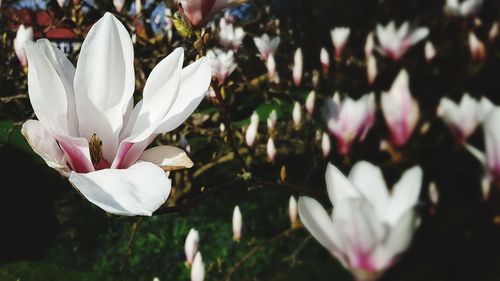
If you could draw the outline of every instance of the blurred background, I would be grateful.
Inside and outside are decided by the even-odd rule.
[[[482,165],[454,137],[435,113],[440,100],[444,95],[456,101],[466,92],[477,98],[483,96],[500,105],[500,38],[488,38],[491,26],[500,20],[500,1],[486,0],[475,17],[449,17],[444,12],[445,1],[431,0],[315,0],[253,0],[216,15],[215,22],[226,16],[247,32],[235,59],[239,66],[227,79],[224,92],[237,146],[248,168],[245,174],[220,128],[221,118],[214,100],[208,97],[184,125],[156,141],[183,147],[196,164],[192,169],[171,173],[174,189],[162,212],[149,218],[120,217],[107,214],[81,197],[62,176],[48,167],[31,149],[20,132],[21,122],[34,117],[27,95],[26,71],[14,53],[13,41],[20,24],[33,27],[34,39],[49,38],[76,64],[80,45],[91,25],[107,11],[114,13],[126,26],[135,42],[136,96],[140,99],[146,78],[153,67],[176,47],[184,47],[189,61],[197,57],[191,41],[181,37],[172,26],[172,15],[176,10],[174,2],[156,0],[126,1],[121,12],[109,1],[55,1],[3,0],[0,11],[0,280],[154,280],[190,280],[190,269],[185,265],[184,240],[192,227],[200,231],[200,247],[206,267],[206,280],[353,280],[349,273],[301,227],[290,228],[288,205],[290,196],[312,195],[330,208],[325,192],[324,172],[329,161],[346,173],[358,160],[367,160],[382,167],[390,187],[410,165],[420,164],[424,171],[424,182],[418,208],[421,222],[410,247],[380,280],[500,280],[500,189],[492,187],[488,201],[483,200],[481,189]],[[336,91],[357,98],[367,93],[387,91],[402,67],[409,71],[412,94],[420,103],[420,124],[396,161],[393,154],[380,149],[380,141],[389,137],[381,112],[377,112],[377,120],[363,143],[355,143],[348,157],[338,153],[332,137],[332,152],[323,158],[320,133],[326,130],[323,102]],[[367,82],[364,49],[366,37],[380,23],[384,25],[391,21],[410,21],[412,26],[426,26],[437,53],[431,63],[424,58],[423,41],[412,47],[401,60],[394,62],[377,54],[378,75],[373,85]],[[333,55],[329,29],[340,26],[350,27],[351,32],[342,60],[331,59],[330,72],[313,82],[313,72],[321,70],[320,49],[324,47]],[[281,43],[275,56],[280,83],[270,83],[266,77],[266,66],[260,59],[252,38],[264,33],[281,36]],[[303,105],[310,90],[317,92],[316,111],[310,115],[303,114],[300,128],[292,127],[292,109],[295,101]],[[275,133],[276,157],[270,162],[266,153],[268,134],[266,120],[271,110],[276,110],[278,119]],[[294,53],[300,46],[304,55],[304,76],[301,86],[293,86],[291,70]],[[468,39],[470,30],[486,45],[486,58],[479,61],[471,60]],[[239,205],[243,216],[243,231],[240,243],[232,241],[231,219],[234,205]],[[260,116],[259,132],[253,147],[246,146],[244,133],[254,111]],[[439,204],[430,203],[427,186],[433,181],[439,189]],[[468,141],[478,147],[484,147],[481,129],[476,131]],[[207,32],[214,32],[219,24],[208,24]],[[209,47],[217,44],[215,35],[206,43]],[[245,181],[249,173],[256,181]]]

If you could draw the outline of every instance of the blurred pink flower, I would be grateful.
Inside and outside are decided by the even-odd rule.
[[[237,68],[237,64],[234,59],[234,55],[233,51],[228,51],[226,52],[220,49],[216,49],[207,51],[206,56],[210,63],[212,71],[212,75],[217,79],[220,85],[225,84],[226,78],[230,76],[235,69]]]
[[[251,120],[249,125],[246,130],[245,136],[246,144],[250,147],[252,147],[256,138],[258,131],[259,120],[259,116],[254,112],[251,117]]]
[[[422,183],[422,170],[417,166],[407,170],[389,193],[382,174],[379,168],[367,162],[361,161],[354,165],[348,177],[344,176],[337,168],[329,163],[325,175],[328,194],[334,208],[331,217],[316,200],[308,197],[300,197],[298,204],[299,214],[302,222],[316,240],[344,265],[359,281],[371,281],[376,280],[390,267],[395,263],[399,255],[409,247],[414,232],[417,227],[415,207],[417,203]]]
[[[339,94],[335,92],[334,96],[326,101],[326,116],[327,126],[331,134],[336,138],[338,146],[339,152],[344,155],[349,153],[353,141],[359,138],[362,142],[375,121],[375,97],[374,93],[367,94],[357,100],[354,100],[349,97],[346,97],[341,101]]]
[[[179,12],[184,18],[189,23],[194,27],[198,28],[202,27],[218,12],[228,7],[242,3],[245,0],[174,0],[174,1],[178,8]]]
[[[409,76],[405,69],[402,69],[394,81],[389,91],[390,92],[383,92],[381,96],[381,106],[386,123],[389,128],[392,142],[395,146],[400,147],[407,143],[415,128],[419,119],[419,107],[417,102],[411,95],[409,84]]]
[[[322,134],[321,141],[321,147],[322,153],[324,158],[327,158],[329,156],[331,149],[331,144],[329,135],[327,133],[323,132]]]
[[[220,44],[227,50],[232,50],[236,52],[240,47],[245,36],[245,32],[242,27],[234,27],[232,23],[228,22],[225,18],[221,18],[219,25],[220,29],[218,35]]]
[[[481,123],[485,117],[494,107],[494,106],[488,99],[483,97],[480,101],[476,100],[467,93],[463,95],[459,104],[456,103],[446,97],[442,98],[437,110],[437,114],[449,127],[461,143],[464,143],[475,130],[479,123]]]
[[[350,34],[350,28],[346,27],[336,27],[330,31],[331,39],[335,49],[335,55],[338,59],[342,54],[345,47]]]
[[[274,55],[275,54],[280,43],[280,38],[281,37],[277,36],[271,39],[268,34],[264,34],[260,37],[254,37],[254,42],[263,60],[267,61],[270,55]]]
[[[384,27],[382,25],[378,24],[376,28],[376,33],[379,44],[378,50],[384,55],[396,61],[397,61],[407,52],[409,48],[428,36],[429,32],[429,29],[425,27],[418,28],[411,30],[408,22],[404,22],[399,29],[396,29],[395,22],[392,21]]]

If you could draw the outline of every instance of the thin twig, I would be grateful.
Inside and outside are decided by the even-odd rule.
[[[127,245],[127,249],[123,257],[123,259],[122,263],[120,267],[120,274],[123,274],[123,272],[128,263],[129,259],[132,254],[132,249],[133,241],[136,235],[140,221],[143,219],[141,218],[140,217],[137,221],[132,224],[131,231],[128,241]]]
[[[228,141],[231,148],[236,157],[239,161],[244,169],[248,172],[249,168],[239,151],[234,140],[233,132],[231,123],[230,119],[225,102],[220,92],[219,87],[215,84],[213,80],[211,82],[211,86],[213,89],[217,98],[219,106],[219,111],[221,115],[226,128],[227,136]]]
[[[27,99],[28,97],[28,95],[24,94],[20,94],[18,95],[11,96],[5,97],[0,97],[0,102],[4,103],[8,103],[14,100],[19,99]]]
[[[246,261],[252,257],[257,253],[265,246],[271,244],[275,241],[283,237],[287,236],[295,230],[295,228],[290,228],[276,235],[265,242],[266,243],[260,244],[255,246],[231,268],[228,271],[228,273],[225,279],[225,281],[230,281],[232,276]]]

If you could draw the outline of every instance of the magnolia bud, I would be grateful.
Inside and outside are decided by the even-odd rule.
[[[425,45],[425,57],[428,62],[432,61],[433,59],[436,55],[436,51],[432,43],[433,42],[427,41]]]
[[[325,48],[322,48],[320,52],[320,59],[322,66],[323,74],[326,75],[327,75],[329,71],[329,67],[330,63],[329,55]]]
[[[369,56],[367,59],[367,64],[366,62],[367,69],[367,73],[368,81],[369,85],[373,85],[374,81],[375,82],[378,72],[377,67],[377,63],[375,57],[376,56]]]
[[[249,147],[252,147],[256,138],[258,131],[259,118],[257,114],[254,112],[251,117],[251,121],[246,131],[245,138],[246,142]]]
[[[486,56],[486,52],[485,47],[482,41],[479,40],[473,32],[469,32],[469,44],[471,55],[471,57],[473,61],[484,60]]]
[[[275,159],[276,151],[275,145],[273,140],[271,136],[268,140],[267,145],[267,152],[268,160],[272,162]]]
[[[293,74],[293,80],[296,87],[300,86],[302,78],[303,72],[303,56],[301,48],[298,48],[295,53],[294,57]]]
[[[374,41],[374,36],[373,32],[370,32],[367,37],[364,49],[365,53],[366,60],[372,56],[374,47],[375,46]]]
[[[221,133],[225,132],[225,124],[224,123],[220,123],[219,128],[221,132]]]
[[[312,91],[310,91],[306,99],[305,106],[307,113],[311,116],[313,115],[315,106],[315,96],[316,94],[314,90]]]
[[[205,266],[203,262],[202,256],[201,256],[200,252],[197,252],[195,257],[193,263],[191,270],[191,281],[203,281],[205,276]]]
[[[189,265],[192,265],[194,258],[194,257],[198,250],[199,238],[199,233],[193,227],[189,232],[186,238],[185,243],[185,250],[186,260]]]
[[[270,54],[267,59],[266,64],[269,79],[272,81],[274,80],[274,78],[276,71],[276,62],[273,54]]]
[[[268,128],[270,131],[274,130],[275,126],[276,126],[277,118],[277,114],[276,110],[273,109],[270,113],[268,118],[267,119],[267,124]]]
[[[436,184],[433,182],[431,182],[429,186],[429,196],[430,200],[433,205],[437,205],[439,200],[439,193]]]
[[[494,41],[498,36],[499,30],[499,23],[497,22],[495,22],[491,27],[489,31],[489,32],[488,36],[490,41]]]
[[[329,135],[327,133],[323,132],[322,134],[321,141],[321,146],[323,157],[326,158],[329,156],[331,149],[331,144]]]
[[[299,128],[302,118],[302,113],[300,104],[297,102],[295,102],[292,114],[293,120],[293,121],[295,128]]]
[[[239,206],[235,206],[233,213],[232,221],[233,231],[233,240],[239,242],[241,237],[242,223],[242,215],[240,211]]]
[[[289,200],[289,216],[290,222],[292,226],[296,225],[298,216],[297,203],[297,202],[294,196],[291,196]]]

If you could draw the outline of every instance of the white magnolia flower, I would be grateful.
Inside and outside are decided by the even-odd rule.
[[[204,281],[205,275],[205,265],[203,261],[202,256],[200,252],[197,252],[195,256],[191,270],[191,281]]]
[[[298,87],[301,83],[303,72],[303,56],[301,48],[298,48],[295,52],[294,56],[293,73],[293,77],[294,85]]]
[[[468,38],[470,51],[472,60],[475,61],[484,60],[486,56],[486,50],[483,42],[477,38],[475,34],[471,31],[469,34]]]
[[[426,60],[429,62],[433,60],[436,55],[436,51],[431,41],[427,41],[424,48],[425,56]]]
[[[417,203],[421,187],[422,171],[419,167],[414,167],[406,171],[394,186],[391,193],[389,193],[382,174],[379,168],[367,162],[362,161],[355,164],[347,178],[336,168],[329,163],[326,173],[326,180],[327,190],[334,209],[330,217],[324,209],[316,200],[308,197],[300,197],[298,205],[300,219],[316,240],[344,265],[359,281],[375,280],[396,261],[398,255],[408,248],[417,225],[414,208]]]
[[[381,96],[381,106],[386,123],[389,128],[392,142],[395,146],[400,147],[406,144],[413,132],[419,120],[419,107],[417,102],[411,95],[409,84],[409,76],[405,69],[402,69],[394,81],[389,91],[390,92],[383,92]]]
[[[254,42],[263,60],[267,60],[270,55],[274,55],[275,54],[280,43],[280,38],[281,37],[277,36],[271,39],[268,34],[264,34],[260,37],[254,37]]]
[[[276,110],[273,109],[270,113],[267,119],[267,125],[269,130],[272,131],[276,127],[277,119],[277,114]]]
[[[276,154],[276,148],[273,140],[271,136],[268,140],[266,148],[267,156],[268,156],[268,160],[272,162],[273,161],[274,161]]]
[[[57,0],[57,2],[59,6],[59,7],[63,8],[64,4],[65,4],[66,0]]]
[[[212,0],[208,1],[202,0],[174,0],[174,2],[178,8],[180,13],[184,18],[186,22],[197,28],[203,27],[216,13],[228,7],[240,4],[245,0]]]
[[[299,102],[295,102],[294,105],[292,113],[292,117],[294,125],[295,128],[301,127],[300,126],[302,119],[302,110]]]
[[[331,149],[331,144],[329,135],[327,133],[323,132],[322,134],[321,141],[321,146],[323,157],[326,158],[329,156]]]
[[[113,4],[115,8],[115,9],[117,12],[121,12],[124,6],[125,2],[125,0],[113,0]]]
[[[322,66],[322,70],[324,75],[327,75],[329,71],[330,61],[329,55],[327,50],[325,48],[321,48],[320,55],[320,61]]]
[[[463,0],[465,1],[457,0],[446,0],[445,6],[444,9],[447,14],[454,16],[465,17],[473,15],[477,13],[481,7],[483,2],[483,0]]]
[[[372,55],[368,57],[366,62],[367,72],[367,76],[369,85],[373,85],[376,79],[378,74],[378,70],[377,63],[375,56]]]
[[[463,95],[459,104],[457,104],[445,96],[441,100],[437,110],[437,114],[449,127],[458,139],[461,142],[465,142],[471,134],[472,135],[479,123],[481,123],[485,117],[494,106],[488,99],[483,97],[480,101],[476,100],[467,93]]]
[[[330,32],[332,42],[335,48],[335,54],[337,58],[341,56],[345,47],[350,34],[350,28],[346,27],[339,27],[332,29]]]
[[[375,121],[375,97],[374,93],[367,94],[356,100],[346,97],[341,101],[339,94],[335,92],[334,96],[326,101],[326,112],[325,117],[327,122],[327,126],[331,134],[336,138],[338,146],[339,152],[344,155],[349,153],[353,141],[359,138],[362,142]]]
[[[234,51],[228,51],[226,52],[220,49],[215,49],[213,50],[209,50],[206,55],[209,60],[211,67],[213,76],[218,80],[221,85],[225,82],[226,78],[230,76],[235,69],[237,68],[237,64],[234,59]]]
[[[220,44],[226,49],[229,50],[237,51],[241,45],[243,40],[245,36],[245,33],[242,27],[234,27],[233,24],[228,22],[225,18],[221,18],[219,24],[220,30],[218,35]]]
[[[246,144],[250,147],[252,147],[256,138],[258,131],[259,120],[259,116],[254,112],[251,117],[251,120],[249,125],[246,130],[245,136]]]
[[[418,28],[411,30],[408,22],[404,22],[397,30],[394,21],[392,21],[384,27],[382,25],[378,24],[376,28],[376,34],[378,39],[379,45],[379,51],[384,55],[396,61],[400,59],[408,50],[409,48],[428,36],[429,32],[429,29],[425,27]]]
[[[298,215],[297,202],[294,196],[291,196],[289,200],[289,208],[288,210],[290,222],[292,226],[296,225],[298,220]]]
[[[27,66],[28,62],[26,53],[25,48],[27,40],[28,41],[32,42],[34,37],[32,27],[30,27],[26,28],[25,26],[21,24],[18,29],[16,35],[16,36],[13,42],[16,55],[18,58],[22,66]]]
[[[306,110],[310,117],[311,116],[312,116],[314,112],[315,106],[316,93],[313,89],[312,91],[310,91],[306,99],[305,106]]]
[[[26,45],[29,63],[28,82],[30,100],[38,120],[29,120],[23,124],[22,132],[35,152],[43,158],[47,164],[69,178],[73,186],[91,202],[110,213],[121,215],[150,215],[165,202],[170,192],[170,180],[164,171],[190,167],[194,164],[180,148],[167,146],[159,146],[145,150],[158,134],[170,132],[179,126],[191,115],[203,98],[210,82],[210,67],[206,59],[201,59],[183,69],[183,50],[179,48],[159,63],[151,72],[144,88],[143,98],[134,108],[133,97],[135,83],[133,63],[134,57],[132,42],[124,26],[111,13],[106,13],[90,30],[82,46],[76,69],[62,52],[45,39]]]
[[[199,234],[198,231],[193,228],[191,228],[186,238],[185,243],[185,250],[186,260],[189,265],[192,265],[194,260],[195,255],[198,251],[199,238]]]
[[[239,206],[235,206],[233,213],[232,221],[233,233],[233,240],[238,241],[240,241],[241,237],[242,224],[242,214],[241,214]]]

